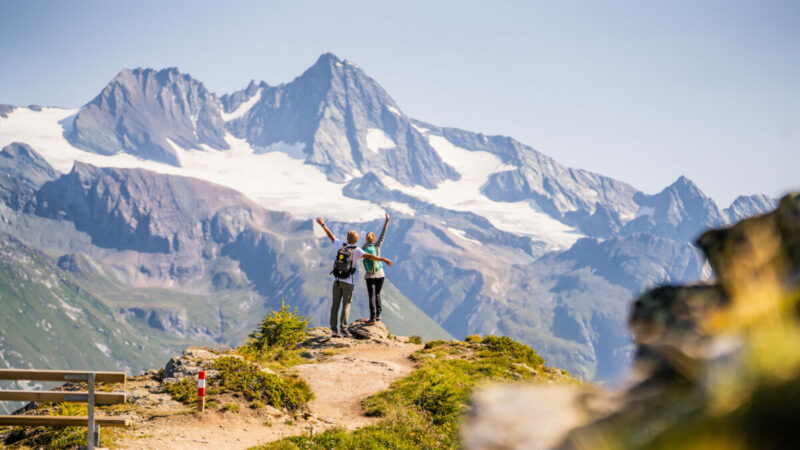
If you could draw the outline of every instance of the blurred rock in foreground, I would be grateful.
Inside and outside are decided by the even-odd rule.
[[[561,387],[495,387],[477,393],[463,429],[465,447],[472,449],[553,448],[576,449],[678,448],[757,449],[800,448],[800,428],[796,425],[800,412],[800,194],[784,196],[774,212],[745,220],[729,228],[707,231],[698,241],[717,277],[713,283],[684,286],[661,286],[644,294],[634,303],[629,324],[638,348],[630,387],[616,395]]]

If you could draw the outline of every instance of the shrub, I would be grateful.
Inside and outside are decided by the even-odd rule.
[[[282,301],[280,310],[269,313],[253,332],[248,337],[247,347],[259,352],[264,352],[272,348],[281,347],[287,348],[295,345],[300,342],[305,338],[309,322],[308,318],[298,314],[297,309],[292,310]]]
[[[173,399],[181,403],[191,404],[197,401],[197,383],[194,379],[184,378],[181,381],[164,385],[164,391],[171,395]]]
[[[413,335],[409,337],[409,341],[410,343],[419,345],[422,344],[422,339],[420,336],[416,335]]]
[[[471,334],[473,335],[468,335],[465,337],[465,341],[469,343],[478,343],[482,342],[483,338],[480,334]]]
[[[259,401],[280,408],[284,408],[291,411],[295,411],[303,407],[312,397],[312,393],[306,383],[301,380],[295,380],[262,371],[258,367],[239,358],[233,357],[223,357],[213,361],[212,368],[219,371],[217,375],[211,378],[211,382],[224,391],[239,393],[249,401]]]
[[[498,337],[490,335],[485,337],[482,342],[490,352],[500,355],[528,364],[532,367],[537,367],[544,364],[544,359],[537,354],[531,347],[517,342],[510,338],[505,336]]]
[[[240,409],[239,405],[232,403],[228,403],[223,406],[222,406],[221,410],[224,412],[232,412],[236,413],[240,411]]]
[[[426,388],[421,391],[417,400],[417,404],[423,409],[430,413],[434,424],[439,425],[457,420],[460,413],[465,392],[460,392],[446,380],[443,376],[439,375],[433,379],[428,381]]]
[[[439,339],[435,340],[432,340],[425,343],[425,350],[430,349],[447,343],[447,341]]]

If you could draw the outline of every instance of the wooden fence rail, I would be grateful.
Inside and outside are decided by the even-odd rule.
[[[131,419],[126,417],[95,417],[95,405],[124,403],[127,399],[126,394],[113,392],[95,392],[96,382],[113,383],[126,383],[126,373],[119,372],[67,371],[0,369],[0,380],[59,381],[85,381],[88,387],[87,391],[45,391],[23,390],[0,390],[0,401],[57,402],[82,402],[88,404],[88,416],[41,416],[19,415],[0,415],[0,425],[29,426],[87,426],[87,449],[94,449],[99,443],[100,426],[127,427],[131,425]]]

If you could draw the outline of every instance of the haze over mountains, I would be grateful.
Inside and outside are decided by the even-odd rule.
[[[776,201],[765,196],[741,196],[724,210],[684,176],[657,194],[645,194],[624,182],[564,165],[514,139],[437,126],[406,116],[391,97],[355,64],[324,53],[314,65],[290,83],[275,86],[253,82],[239,92],[218,96],[178,69],[123,69],[95,98],[79,109],[0,107],[0,230],[3,234],[0,318],[0,365],[37,367],[84,363],[135,370],[152,365],[187,343],[238,344],[252,325],[284,299],[323,325],[329,306],[328,268],[333,249],[311,224],[315,215],[332,219],[335,233],[377,231],[384,208],[393,216],[383,254],[398,261],[388,272],[387,321],[393,332],[434,338],[478,333],[507,335],[531,345],[551,363],[589,379],[611,379],[627,367],[632,349],[626,325],[629,302],[642,289],[657,283],[681,283],[709,276],[692,242],[703,230],[773,209]],[[357,291],[356,315],[365,311],[365,292]],[[79,347],[64,341],[68,335],[85,343]],[[72,363],[65,354],[85,355]]]

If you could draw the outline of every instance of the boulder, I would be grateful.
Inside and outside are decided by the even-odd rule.
[[[371,340],[381,342],[387,342],[392,340],[388,329],[382,321],[376,322],[372,324],[369,324],[362,320],[360,320],[353,323],[348,327],[348,331],[355,337],[358,339]]]
[[[165,365],[162,380],[166,383],[179,381],[184,378],[190,377],[195,378],[199,370],[204,369],[208,363],[224,356],[235,356],[233,355],[226,355],[206,349],[191,347],[185,350],[181,355],[172,357]],[[211,370],[207,370],[206,376],[209,377],[216,375],[217,371]]]

